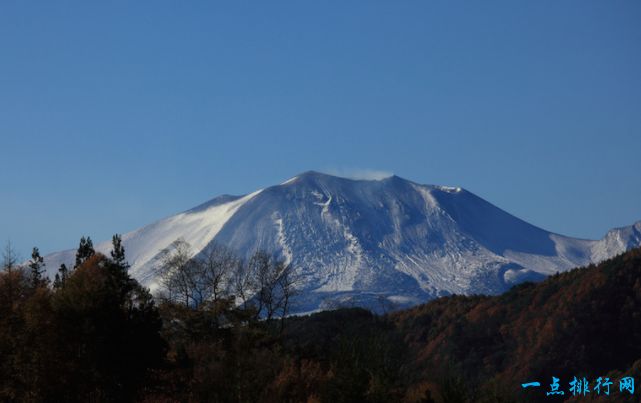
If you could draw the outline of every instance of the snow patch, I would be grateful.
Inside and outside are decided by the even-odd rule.
[[[292,183],[298,179],[298,176],[294,176],[296,177],[293,177],[285,181],[280,184],[282,187],[282,185],[286,185]]]
[[[284,228],[283,219],[279,217],[274,220],[277,230],[277,240],[282,250],[282,253],[285,258],[285,265],[289,265],[292,262],[293,256],[291,249],[287,243]]]
[[[216,235],[239,208],[262,191],[262,189],[231,202],[211,207],[203,211],[192,213],[188,212],[179,214],[160,221],[133,232],[123,235],[123,242],[133,273],[152,259],[162,250],[170,245],[176,239],[181,238],[188,242],[195,254],[201,251]]]

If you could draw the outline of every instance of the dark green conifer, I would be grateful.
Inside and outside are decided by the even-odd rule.
[[[116,287],[121,295],[122,298],[127,299],[126,296],[133,291],[133,283],[128,274],[129,265],[125,257],[125,250],[122,244],[122,240],[120,234],[114,234],[112,240],[111,262],[112,277],[116,284]]]
[[[63,287],[68,277],[68,270],[65,264],[63,263],[59,266],[58,273],[56,273],[53,285],[55,289],[58,289]]]
[[[111,257],[113,262],[127,272],[129,265],[125,257],[125,250],[122,244],[122,240],[120,234],[115,234],[112,238],[112,242],[113,248],[111,252]]]
[[[87,259],[95,254],[92,241],[90,237],[85,238],[84,235],[80,241],[78,249],[76,255],[76,261],[74,267],[74,269],[78,267],[87,260]]]
[[[29,261],[29,265],[31,277],[32,287],[35,288],[42,285],[44,282],[42,275],[44,265],[44,260],[42,256],[41,256],[37,247],[34,247],[32,251],[31,260]]]

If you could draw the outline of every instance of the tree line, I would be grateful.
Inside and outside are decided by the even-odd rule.
[[[241,402],[488,402],[547,401],[543,390],[524,390],[519,386],[528,379],[546,385],[552,375],[567,381],[573,376],[604,376],[614,380],[627,375],[641,380],[641,249],[633,250],[600,264],[552,276],[539,284],[522,284],[499,296],[449,296],[406,310],[379,316],[358,308],[332,310],[302,317],[286,317],[296,287],[287,288],[295,279],[287,264],[261,251],[245,262],[224,247],[213,245],[194,256],[185,241],[175,241],[156,260],[161,287],[155,297],[131,277],[121,237],[114,236],[108,257],[95,251],[90,238],[82,238],[72,268],[60,267],[53,282],[48,281],[38,249],[33,249],[31,259],[22,266],[10,246],[2,254],[0,277],[0,402]],[[616,395],[617,401],[635,401],[636,396]]]
[[[60,265],[52,282],[45,274],[45,262],[38,248],[34,247],[29,261],[22,265],[9,242],[3,250],[0,278],[0,401],[123,401],[140,400],[143,389],[162,382],[159,378],[180,373],[173,365],[180,367],[180,358],[192,342],[220,341],[232,332],[254,334],[260,328],[262,336],[282,334],[295,292],[295,283],[292,267],[264,251],[258,251],[245,262],[223,245],[211,245],[195,255],[188,243],[179,238],[159,254],[155,269],[160,279],[160,287],[155,297],[131,276],[121,236],[116,234],[112,239],[112,248],[108,257],[96,252],[90,237],[81,237],[73,266]],[[273,322],[268,333],[263,322]]]
[[[21,265],[9,244],[4,250],[0,280],[0,401],[16,402],[67,401],[125,401],[133,399],[146,378],[148,370],[161,364],[167,346],[161,336],[162,320],[150,292],[129,276],[118,236],[114,236],[114,249],[110,258],[94,252],[90,239],[83,238],[76,255],[76,263],[70,271],[62,265],[52,285],[44,273],[44,261],[37,248],[33,249],[31,258],[25,266]]]

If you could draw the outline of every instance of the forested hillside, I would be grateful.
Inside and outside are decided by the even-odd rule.
[[[588,380],[589,396],[596,397],[596,378],[611,379],[611,401],[633,401],[637,396],[618,389],[623,377],[641,378],[641,249],[636,249],[597,265],[557,274],[538,284],[525,283],[500,296],[444,297],[418,307],[381,316],[356,308],[328,311],[304,317],[285,317],[287,306],[296,295],[278,273],[283,273],[283,263],[261,253],[245,266],[223,249],[217,249],[202,262],[181,260],[178,252],[166,255],[169,269],[164,275],[167,292],[154,297],[129,276],[124,251],[117,235],[109,258],[93,251],[90,240],[82,239],[74,268],[61,268],[54,283],[42,277],[42,261],[36,248],[28,265],[21,268],[7,250],[0,275],[0,400],[10,402],[111,401],[163,402],[471,402],[550,401],[574,398],[568,383],[575,377]],[[238,300],[238,288],[221,287],[217,273],[243,282],[246,291],[259,289],[255,297]],[[555,376],[563,396],[545,396]],[[184,286],[199,278],[197,292]],[[540,382],[540,387],[521,387],[529,382]]]

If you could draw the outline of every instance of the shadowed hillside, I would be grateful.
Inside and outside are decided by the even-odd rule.
[[[327,311],[304,317],[286,317],[287,307],[275,304],[286,284],[276,275],[282,266],[265,255],[257,256],[259,272],[248,271],[249,282],[262,281],[258,296],[236,305],[234,295],[215,293],[205,299],[173,292],[190,290],[179,287],[157,301],[128,274],[120,238],[115,235],[111,258],[94,253],[90,242],[81,242],[76,268],[63,272],[52,286],[40,276],[41,262],[36,248],[29,269],[6,264],[0,278],[0,400],[10,402],[84,401],[197,402],[508,402],[573,400],[568,384],[575,377],[587,380],[590,394],[577,400],[596,398],[596,378],[611,379],[609,401],[633,401],[638,396],[619,391],[619,380],[629,376],[641,381],[641,249],[636,249],[597,265],[557,274],[538,284],[522,284],[500,296],[447,296],[409,310],[379,316],[360,308]],[[235,262],[219,248],[205,266],[191,266],[189,258],[179,262],[197,273],[220,273],[221,264]],[[558,378],[562,397],[545,397],[553,377]],[[525,382],[540,382],[540,387],[521,388]]]
[[[568,397],[567,384],[574,377],[585,377],[592,383],[598,377],[609,376],[613,381],[621,376],[641,376],[641,249],[636,249],[598,265],[555,275],[538,284],[523,284],[498,297],[448,297],[393,315],[391,319],[411,351],[412,361],[422,380],[463,380],[467,391],[478,391],[479,395],[491,396],[496,394],[521,400],[544,398],[553,376],[561,379],[561,387]],[[520,383],[539,380],[541,388],[530,390],[521,390]],[[624,395],[614,394],[618,402]]]
[[[338,355],[346,339],[360,346],[349,350],[367,373],[372,368],[385,368],[379,362],[387,362],[389,389],[400,392],[396,398],[408,401],[498,401],[555,401],[554,396],[546,397],[553,376],[560,379],[560,390],[565,391],[564,400],[572,397],[568,383],[575,377],[588,379],[590,391],[597,377],[609,377],[613,383],[610,401],[625,401],[627,395],[619,393],[618,380],[625,376],[641,377],[641,249],[636,249],[598,265],[574,270],[553,276],[538,284],[528,283],[520,285],[500,296],[454,296],[442,298],[412,309],[395,313],[383,318],[372,316],[361,310],[348,310],[328,312],[294,320],[290,323],[286,345],[299,356],[327,363],[328,368],[332,368],[331,357]],[[537,380],[542,386],[524,390],[520,384]]]

